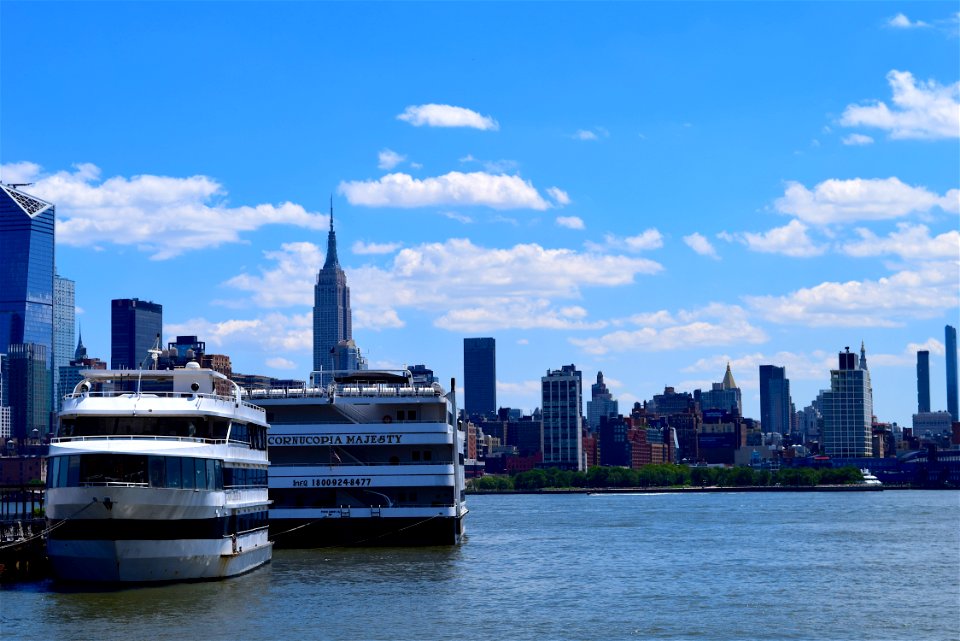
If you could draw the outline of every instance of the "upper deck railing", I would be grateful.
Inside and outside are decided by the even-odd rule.
[[[426,385],[406,385],[386,383],[364,385],[344,384],[332,384],[326,387],[280,388],[243,390],[243,394],[247,398],[256,401],[267,399],[296,398],[376,398],[380,399],[385,398],[444,397],[444,391],[438,384]]]
[[[193,400],[198,399],[234,404],[238,407],[243,407],[261,413],[263,408],[235,396],[229,396],[212,393],[159,391],[137,392],[126,390],[101,390],[97,391],[77,391],[64,395],[64,399],[75,399],[91,397],[98,398],[152,399],[156,398]]]

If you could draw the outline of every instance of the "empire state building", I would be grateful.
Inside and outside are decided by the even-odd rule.
[[[327,372],[335,369],[335,350],[341,341],[352,341],[352,330],[350,300],[350,291],[347,285],[345,274],[339,263],[337,253],[336,238],[333,226],[333,210],[331,202],[330,215],[330,228],[325,262],[317,277],[313,313],[313,371],[318,372]]]

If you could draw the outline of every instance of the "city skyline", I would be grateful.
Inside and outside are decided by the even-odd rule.
[[[426,363],[446,386],[453,377],[463,393],[462,339],[488,335],[497,341],[497,404],[530,410],[540,405],[540,378],[546,369],[573,362],[589,381],[601,370],[621,413],[669,387],[710,390],[729,362],[741,390],[745,415],[760,418],[759,365],[784,367],[798,412],[829,386],[837,352],[866,343],[877,418],[907,426],[916,407],[916,352],[928,350],[931,410],[947,410],[945,326],[958,324],[960,79],[955,3],[792,4],[292,5],[54,5],[11,2],[2,5],[0,179],[57,207],[57,274],[76,283],[77,318],[91,356],[110,359],[110,300],[133,296],[164,305],[163,344],[177,335],[197,335],[213,353],[230,354],[235,371],[305,379],[311,368],[313,285],[325,260],[326,204],[332,192],[340,235],[339,260],[351,289],[354,339],[373,368]],[[43,48],[28,42],[38,30],[46,34]]]

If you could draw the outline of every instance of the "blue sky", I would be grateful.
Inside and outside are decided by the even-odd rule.
[[[36,183],[25,190],[58,205],[57,270],[77,283],[78,318],[89,353],[109,360],[109,301],[135,296],[164,305],[165,338],[196,333],[215,352],[230,354],[236,371],[304,378],[310,364],[312,284],[325,250],[328,201],[333,194],[340,258],[353,293],[354,337],[375,367],[427,363],[445,380],[462,377],[462,339],[471,335],[497,338],[498,404],[531,410],[538,405],[539,379],[547,369],[574,362],[590,380],[602,369],[623,411],[669,386],[688,391],[720,381],[728,360],[743,391],[746,415],[759,417],[758,365],[785,365],[798,410],[828,386],[837,351],[866,342],[878,419],[908,425],[916,407],[915,350],[931,350],[932,406],[945,410],[944,324],[957,325],[960,300],[960,48],[957,3],[225,3],[4,3],[0,7],[0,179]]]

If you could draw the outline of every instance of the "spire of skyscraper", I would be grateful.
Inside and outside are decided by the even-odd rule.
[[[333,223],[333,206],[332,197],[331,195],[330,208],[330,212],[329,216],[330,220],[330,228],[328,234],[328,240],[327,253],[323,269],[325,270],[332,267],[340,268],[337,255],[336,238]]]
[[[860,368],[865,370],[868,369],[865,348],[865,344],[863,340],[861,343],[860,367]]]
[[[732,374],[730,363],[728,362],[725,374],[722,383],[722,389],[727,390],[737,388],[735,381]]]
[[[79,361],[87,357],[87,351],[85,347],[82,342],[82,329],[78,329],[78,341],[76,349],[74,355],[74,360]]]
[[[322,269],[318,273],[315,288],[315,297],[313,311],[313,371],[317,372],[322,371],[327,372],[335,369],[334,352],[337,346],[343,341],[350,341],[352,337],[352,321],[350,303],[350,294],[345,275],[338,261],[335,232],[333,225],[333,204],[331,195],[330,208],[330,226],[326,259]]]

